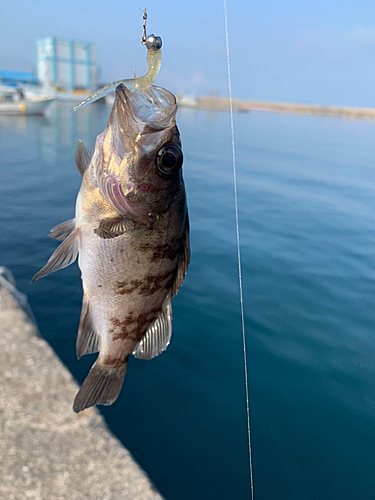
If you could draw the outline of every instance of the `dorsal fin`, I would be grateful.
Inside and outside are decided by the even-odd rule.
[[[83,177],[84,172],[89,164],[91,160],[91,155],[81,140],[79,140],[76,151],[75,158],[76,163],[78,170],[81,174]]]
[[[183,238],[183,242],[180,255],[179,256],[177,270],[172,288],[172,298],[176,295],[182,285],[186,274],[187,274],[188,268],[190,261],[190,252],[189,229],[189,220],[188,213],[186,213],[184,234]]]
[[[169,294],[164,302],[160,311],[157,315],[153,323],[149,327],[146,332],[145,335],[139,343],[133,353],[136,358],[149,360],[157,356],[167,348],[170,342],[172,330],[172,317],[171,298]]]

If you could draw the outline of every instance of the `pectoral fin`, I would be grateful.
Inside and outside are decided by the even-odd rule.
[[[77,227],[64,241],[56,250],[50,258],[45,266],[33,277],[32,282],[34,282],[48,275],[49,274],[64,268],[68,266],[73,263],[76,259],[78,254],[79,248],[79,230]]]
[[[157,356],[167,349],[170,342],[172,331],[172,317],[171,298],[169,295],[164,302],[161,310],[158,314],[154,321],[147,330],[145,335],[139,343],[133,353],[136,358],[149,360]]]
[[[100,349],[100,338],[94,329],[93,324],[90,313],[90,302],[88,297],[85,292],[83,299],[82,309],[76,345],[76,349],[77,359],[80,359],[83,355],[98,352]]]
[[[63,241],[74,231],[75,227],[75,218],[71,219],[58,225],[51,229],[49,234],[48,237],[61,241]]]
[[[76,150],[75,159],[78,170],[83,177],[84,172],[89,164],[91,160],[91,156],[89,152],[80,139]]]
[[[113,218],[106,218],[101,221],[98,228],[94,230],[95,234],[104,239],[109,239],[117,237],[133,229],[134,225],[133,221],[127,218],[121,217],[117,217]]]

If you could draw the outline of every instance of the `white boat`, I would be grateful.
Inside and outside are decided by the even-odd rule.
[[[14,87],[0,86],[0,115],[43,115],[51,104],[55,99],[54,97],[42,95],[36,95],[33,97],[25,98],[24,94],[21,89]]]

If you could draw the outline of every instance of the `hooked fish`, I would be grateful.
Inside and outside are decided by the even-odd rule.
[[[127,369],[129,356],[149,360],[163,352],[170,343],[172,328],[172,299],[182,285],[190,260],[188,212],[182,170],[183,156],[179,131],[176,124],[177,106],[175,96],[167,90],[150,84],[129,88],[122,83],[116,87],[115,100],[106,129],[97,137],[92,158],[81,141],[78,145],[76,155],[77,167],[83,177],[76,204],[75,218],[52,228],[50,236],[63,242],[33,280],[37,280],[74,262],[77,257],[82,276],[83,302],[76,346],[77,357],[99,351],[99,355],[75,398],[73,409],[77,412],[97,404],[111,404],[118,398]]]

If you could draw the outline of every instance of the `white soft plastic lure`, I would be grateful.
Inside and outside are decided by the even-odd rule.
[[[161,66],[162,54],[161,49],[162,45],[162,41],[160,37],[152,34],[147,37],[145,29],[147,16],[145,9],[143,20],[144,18],[143,34],[141,43],[147,46],[147,72],[144,76],[120,80],[111,83],[103,87],[92,94],[77,106],[72,108],[74,112],[83,107],[99,99],[104,97],[115,90],[118,85],[123,84],[130,90],[150,86],[158,75]]]

